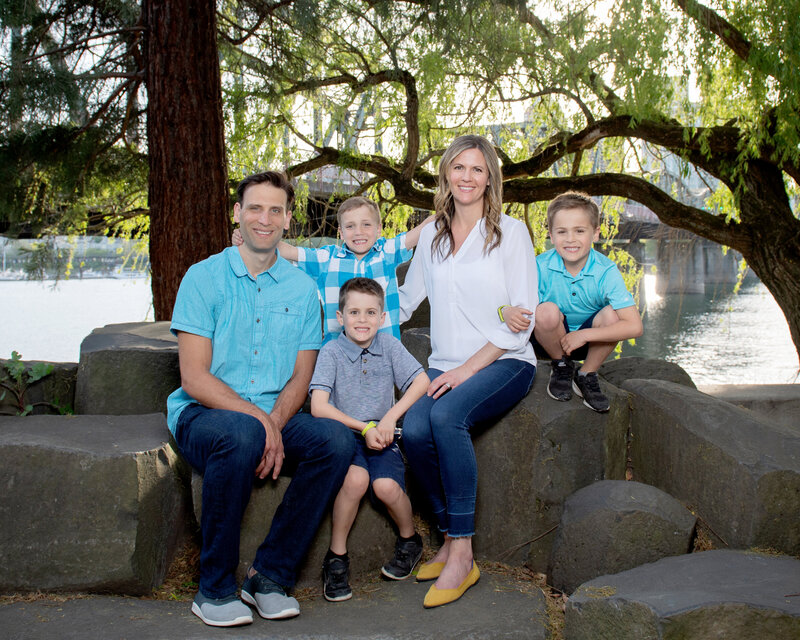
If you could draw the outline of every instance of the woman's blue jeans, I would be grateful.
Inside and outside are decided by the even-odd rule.
[[[477,465],[470,430],[507,411],[526,395],[532,386],[536,367],[523,361],[509,358],[495,361],[459,385],[435,400],[427,395],[419,399],[408,411],[403,423],[403,442],[412,473],[428,496],[440,530],[452,537],[473,536],[475,529],[475,503],[477,487]],[[431,369],[427,372],[431,380],[440,375],[442,371]]]
[[[209,409],[193,403],[180,412],[175,438],[181,453],[192,466],[203,475],[201,529],[202,545],[200,560],[200,591],[208,598],[223,598],[236,593],[235,571],[238,565],[241,521],[251,493],[257,467],[263,454],[265,443],[265,427],[254,417],[239,412]],[[296,572],[308,549],[330,502],[338,491],[353,457],[354,443],[350,430],[338,422],[299,413],[292,417],[281,431],[285,455],[284,467],[293,477],[273,518],[269,532],[257,552],[253,565],[255,569],[281,585],[292,586],[296,578]]]

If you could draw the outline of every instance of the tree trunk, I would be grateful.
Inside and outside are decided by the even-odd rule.
[[[170,320],[179,284],[189,266],[221,250],[229,243],[230,233],[229,194],[225,153],[219,65],[216,41],[216,15],[214,0],[142,0],[146,30],[147,77],[146,82],[148,95],[147,122],[149,165],[150,253],[155,320]]]
[[[782,310],[787,321],[794,344],[800,362],[800,261],[796,260],[800,250],[800,240],[794,238],[780,246],[764,244],[757,247],[758,251],[750,255],[744,255],[746,261],[773,296],[775,300]],[[786,244],[795,244],[794,253],[794,259],[786,259]]]
[[[800,223],[794,220],[782,225],[783,218],[774,217],[767,214],[759,227],[753,227],[753,240],[748,247],[741,251],[748,265],[770,292],[782,310],[787,321],[798,358],[800,363]]]

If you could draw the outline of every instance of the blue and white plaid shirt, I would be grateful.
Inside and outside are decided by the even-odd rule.
[[[389,333],[399,340],[400,336],[399,321],[399,297],[396,270],[399,265],[411,259],[413,252],[405,247],[405,233],[401,233],[394,238],[379,238],[367,254],[360,261],[346,245],[328,245],[317,249],[298,247],[298,261],[297,266],[314,279],[323,302],[324,316],[324,344],[337,337],[343,331],[336,318],[338,307],[340,288],[346,281],[355,277],[366,277],[374,279],[383,287],[385,294],[385,320],[379,331]]]

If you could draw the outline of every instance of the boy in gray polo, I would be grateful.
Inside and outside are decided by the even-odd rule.
[[[422,555],[422,542],[414,527],[410,501],[405,492],[405,466],[395,438],[396,421],[427,391],[429,380],[422,367],[397,339],[386,333],[377,333],[384,319],[384,291],[375,280],[359,277],[347,281],[340,289],[337,319],[345,331],[321,349],[310,386],[312,415],[336,420],[351,428],[357,441],[355,455],[333,507],[331,543],[323,565],[324,598],[333,602],[347,600],[353,595],[349,585],[349,561],[347,553],[347,539],[363,496],[371,484],[374,495],[385,504],[399,531],[393,558],[380,570],[385,577],[398,580],[408,577]],[[394,404],[395,385],[404,395]]]

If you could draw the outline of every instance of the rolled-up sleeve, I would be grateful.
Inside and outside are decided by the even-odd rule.
[[[403,285],[399,288],[400,310],[400,323],[407,321],[428,294],[425,280],[426,272],[425,262],[430,259],[431,244],[434,225],[430,224],[422,232],[421,237],[406,275]]]
[[[534,249],[529,235],[523,223],[518,223],[508,227],[509,232],[505,233],[500,247],[502,274],[497,274],[503,281],[504,287],[497,287],[492,297],[497,304],[491,308],[490,318],[486,325],[482,328],[488,340],[497,347],[513,351],[523,349],[530,338],[534,323],[532,315],[530,327],[525,331],[517,333],[511,331],[506,323],[501,321],[496,309],[503,305],[523,307],[534,313],[538,302],[538,274]]]

